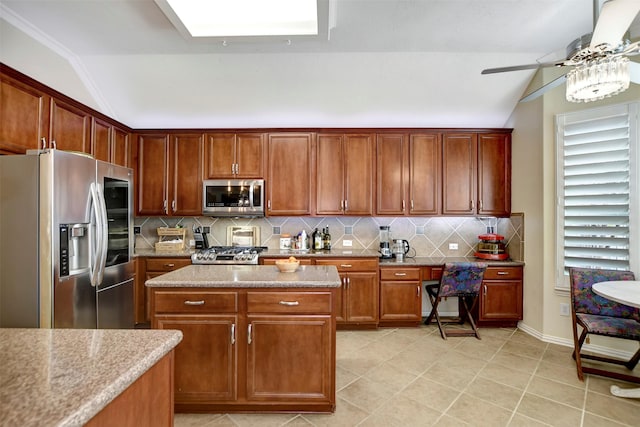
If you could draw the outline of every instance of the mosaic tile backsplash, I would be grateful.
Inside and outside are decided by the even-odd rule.
[[[328,225],[332,239],[332,248],[337,250],[366,249],[377,251],[379,247],[379,225],[389,225],[392,239],[400,238],[408,241],[416,256],[447,257],[473,256],[479,235],[487,232],[487,227],[493,227],[493,231],[504,236],[509,255],[512,260],[523,261],[524,245],[524,213],[515,213],[509,218],[440,217],[271,217],[246,219],[242,218],[182,217],[139,217],[134,219],[134,225],[141,228],[141,233],[136,236],[136,249],[152,249],[158,240],[156,228],[161,227],[173,227],[180,225],[187,230],[187,241],[193,240],[193,227],[209,227],[216,245],[226,245],[227,225],[260,226],[261,245],[275,250],[279,248],[280,235],[286,233],[296,235],[304,229],[310,235],[316,227],[320,230]],[[458,243],[458,250],[449,250],[449,243]],[[344,247],[343,240],[352,240],[352,247]]]

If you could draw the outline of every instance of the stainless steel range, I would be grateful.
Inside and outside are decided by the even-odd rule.
[[[216,246],[206,249],[200,250],[191,255],[192,264],[209,264],[213,265],[220,264],[234,264],[257,265],[258,261],[259,253],[268,248],[265,247],[248,247],[226,246]]]

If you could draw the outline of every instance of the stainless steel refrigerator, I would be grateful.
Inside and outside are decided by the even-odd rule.
[[[96,160],[86,154],[53,150],[31,151],[24,155],[0,156],[0,327],[85,328],[134,328],[133,296],[134,292],[132,169]]]

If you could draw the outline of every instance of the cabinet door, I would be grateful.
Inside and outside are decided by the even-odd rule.
[[[511,208],[511,136],[504,134],[478,134],[478,213],[482,215],[509,216]]]
[[[440,134],[413,134],[410,136],[409,157],[409,170],[410,174],[409,183],[409,213],[413,215],[435,215],[440,214],[442,161],[442,146]]]
[[[345,157],[343,151],[343,135],[333,134],[323,134],[317,136],[317,176],[316,213],[320,215],[341,215],[343,212],[345,196],[344,195],[344,183]]]
[[[330,401],[332,397],[333,356],[335,352],[335,343],[332,337],[333,323],[331,316],[323,315],[312,316],[294,315],[280,315],[264,316],[248,315],[247,358],[247,399],[251,401]]]
[[[206,179],[229,178],[235,177],[234,168],[236,153],[235,154],[236,144],[236,135],[233,133],[219,133],[214,134],[207,134],[206,139],[205,155],[206,167]]]
[[[263,178],[264,140],[264,134],[260,133],[239,133],[236,137],[236,173],[239,178]]]
[[[228,401],[236,399],[236,379],[237,363],[236,336],[237,316],[233,315],[166,315],[157,316],[155,325],[159,329],[171,329],[183,331],[183,339],[175,349],[174,387],[175,391],[175,403],[181,403],[211,401]]]
[[[477,159],[476,134],[456,133],[443,135],[443,191],[442,196],[443,202],[442,213],[446,215],[474,215],[476,211],[476,167]]]
[[[29,149],[36,149],[41,146],[41,138],[48,138],[48,120],[50,104],[49,96],[9,77],[2,75],[0,85],[0,153],[8,153],[23,154]]]
[[[267,210],[269,215],[277,216],[281,215],[285,216],[310,215],[312,211],[311,200],[314,200],[315,174],[314,134],[310,133],[284,133],[280,134],[270,134],[268,140],[268,165],[266,187],[267,185]]]
[[[406,190],[406,179],[405,166],[406,148],[405,135],[401,134],[378,134],[376,144],[377,166],[376,191],[377,189],[376,215],[404,215],[406,204],[405,196]]]
[[[367,216],[373,214],[373,171],[374,167],[373,138],[371,134],[346,134],[344,140],[344,155],[346,162],[344,170],[344,214],[349,215]]]
[[[190,215],[197,216],[202,214],[202,165],[203,135],[199,134],[191,135],[173,135],[169,159],[170,158],[172,163],[170,179],[171,209],[170,207],[171,215]]]
[[[399,322],[412,322],[419,323],[421,319],[421,305],[422,301],[421,292],[421,281],[382,281],[380,285],[380,322],[388,321]]]
[[[131,167],[130,162],[130,133],[123,129],[117,127],[113,127],[111,163],[127,167]]]
[[[61,150],[75,151],[89,153],[91,152],[90,133],[92,117],[87,113],[75,107],[56,99],[52,99],[51,106],[51,120],[50,139],[53,144],[54,140],[56,147]]]
[[[518,280],[484,280],[482,286],[482,292],[480,296],[480,306],[479,304],[480,313],[479,320],[493,320],[516,321],[522,319],[522,281]]]
[[[94,118],[92,122],[91,143],[91,154],[98,160],[109,162],[111,155],[111,142],[112,128],[110,124],[104,121]]]
[[[169,138],[167,134],[148,134],[146,135],[139,135],[137,143],[137,215],[142,216],[167,215],[169,211],[168,210],[167,181],[168,177],[167,173],[169,164]]]
[[[347,274],[345,287],[346,291],[346,301],[342,301],[346,306],[346,321],[354,323],[377,323],[378,319],[378,309],[379,305],[378,298],[378,273],[377,272],[351,272]]]

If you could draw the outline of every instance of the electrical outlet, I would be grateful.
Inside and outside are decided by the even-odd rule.
[[[458,243],[449,243],[449,250],[458,250]]]
[[[569,316],[570,314],[570,307],[568,303],[560,303],[560,315],[565,316]]]
[[[141,227],[139,226],[134,226],[134,235],[138,235],[141,234]]]
[[[346,247],[352,247],[352,240],[343,240],[343,246]]]

